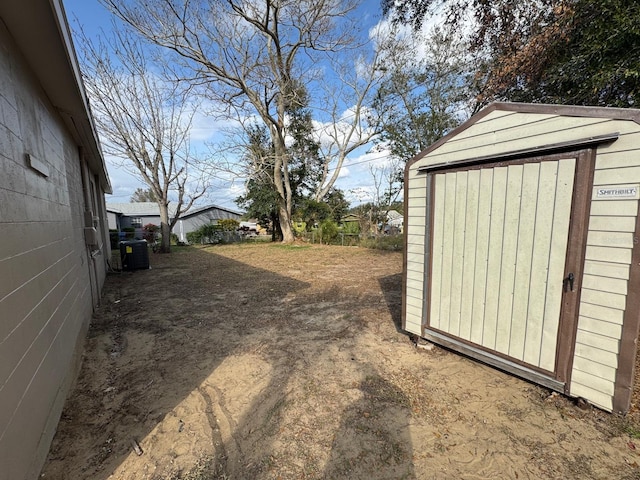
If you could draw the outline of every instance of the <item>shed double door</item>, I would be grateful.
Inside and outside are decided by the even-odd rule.
[[[434,172],[431,179],[432,190],[430,275],[426,329],[450,337],[518,365],[535,370],[561,382],[569,377],[572,345],[576,322],[578,281],[582,276],[583,232],[572,228],[572,217],[584,215],[579,205],[586,205],[587,181],[576,181],[580,162],[586,162],[583,154],[547,157],[502,164],[493,164]]]

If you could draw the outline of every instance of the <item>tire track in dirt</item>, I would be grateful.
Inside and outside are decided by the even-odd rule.
[[[215,403],[213,399],[205,387],[201,386],[198,391],[204,402],[205,406],[204,412],[210,426],[212,442],[216,450],[216,472],[232,475],[229,471],[229,463],[230,454],[223,438],[219,420],[214,411],[214,405],[222,403],[223,399],[221,397],[219,402]],[[237,458],[234,451],[231,458]]]

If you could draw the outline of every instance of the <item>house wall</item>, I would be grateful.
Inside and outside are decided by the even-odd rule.
[[[620,136],[615,142],[598,146],[595,169],[594,188],[605,185],[627,185],[640,183],[640,129],[635,121],[495,110],[411,164],[407,173],[406,207],[407,211],[407,233],[405,303],[405,330],[421,336],[428,288],[425,270],[429,264],[428,221],[430,194],[427,185],[427,175],[418,173],[418,169],[423,166],[500,154],[617,132]],[[627,303],[628,285],[638,206],[638,199],[600,200],[594,194],[591,204],[584,276],[581,282],[582,288],[575,350],[569,394],[583,397],[602,408],[612,410],[623,320]]]
[[[136,225],[136,229],[139,229],[141,233],[143,227],[148,224],[153,224],[159,226],[161,222],[159,216],[155,216],[133,215],[130,216],[124,215],[121,216],[120,225],[121,229],[124,228],[133,226],[131,221],[135,218],[140,218],[142,222],[142,227],[137,227]]]
[[[173,233],[177,234],[180,241],[186,242],[186,234],[198,230],[201,226],[217,222],[217,220],[226,219],[232,219],[240,221],[241,215],[221,209],[213,208],[190,215],[185,218],[180,219],[174,228]]]
[[[103,194],[59,115],[49,102],[2,22],[0,22],[0,192],[0,229],[3,233],[0,250],[0,480],[17,480],[37,477],[46,456],[68,391],[77,373],[83,339],[105,275],[106,221]],[[98,218],[99,245],[94,249],[86,248],[84,237],[85,212],[90,208]],[[31,168],[25,153],[36,159]]]
[[[119,215],[114,212],[107,211],[107,221],[108,227],[109,229],[118,230],[120,229],[120,223],[118,219]]]

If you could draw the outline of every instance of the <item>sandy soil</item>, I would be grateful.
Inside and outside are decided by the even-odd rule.
[[[409,336],[399,330],[402,255],[356,248],[262,245],[177,248],[172,255],[152,255],[152,270],[109,275],[101,305],[90,328],[82,371],[67,403],[42,476],[46,479],[189,479],[494,479],[499,478],[640,479],[640,429],[633,413],[625,419],[592,408],[580,409],[573,401],[438,347],[429,351],[416,347]]]

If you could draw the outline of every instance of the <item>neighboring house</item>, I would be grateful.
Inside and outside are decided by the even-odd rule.
[[[396,210],[391,210],[387,212],[387,224],[391,229],[396,231],[402,233],[403,230],[404,216]]]
[[[98,304],[106,272],[106,262],[110,255],[104,197],[111,189],[80,74],[61,0],[0,1],[0,215],[2,239],[0,245],[0,480],[36,479],[45,460],[68,392],[78,372],[84,340],[94,307]]]
[[[216,224],[219,220],[228,219],[232,219],[240,222],[242,215],[241,213],[213,205],[210,205],[193,209],[181,216],[176,225],[174,233],[178,236],[179,241],[186,242],[186,234],[197,230],[202,226],[208,224]]]
[[[571,396],[583,398],[605,410],[625,413],[631,405],[640,318],[640,214],[640,110],[533,104],[493,103],[408,162],[405,171],[405,256],[403,308],[403,326],[405,330],[492,365]]]
[[[120,230],[131,227],[135,228],[137,234],[142,232],[142,226],[149,224],[160,225],[160,215],[159,206],[154,202],[109,203],[105,205],[108,213],[109,229]],[[171,219],[175,214],[175,206],[169,204],[169,215]]]
[[[132,203],[107,203],[107,209],[109,216],[109,228],[120,230],[129,227],[136,227],[136,236],[141,237],[143,226],[149,224],[160,225],[160,214],[158,205],[154,202],[136,202]],[[172,232],[177,235],[179,241],[186,242],[186,234],[196,230],[207,224],[214,224],[223,219],[232,219],[240,221],[242,214],[235,211],[214,205],[209,205],[201,207],[193,208],[186,213],[182,214]],[[172,219],[175,214],[175,204],[169,204],[169,214]]]
[[[107,218],[107,225],[110,230],[115,230],[120,231],[122,230],[121,223],[121,218],[122,212],[118,210],[111,208],[107,204],[106,208]]]

